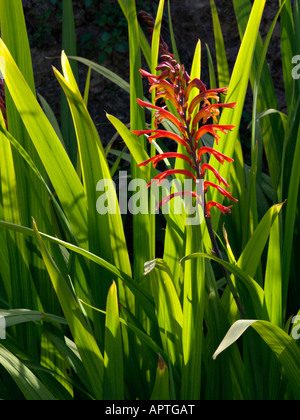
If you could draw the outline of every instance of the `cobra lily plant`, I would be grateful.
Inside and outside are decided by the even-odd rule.
[[[195,183],[199,180],[204,180],[204,194],[211,188],[216,188],[218,192],[232,201],[237,201],[221,184],[228,188],[229,184],[212,165],[203,161],[203,154],[211,154],[221,163],[234,161],[225,155],[210,147],[203,145],[201,139],[205,133],[212,134],[218,145],[220,137],[217,132],[227,133],[235,127],[231,125],[218,125],[218,117],[221,108],[235,108],[236,103],[219,103],[219,94],[226,94],[227,88],[223,88],[208,90],[203,82],[199,79],[191,79],[184,66],[179,64],[163,42],[161,57],[162,61],[156,69],[160,74],[154,75],[144,70],[140,70],[142,77],[148,78],[150,86],[150,92],[156,91],[155,102],[163,100],[164,104],[169,100],[175,107],[177,116],[168,111],[165,106],[157,106],[138,99],[138,105],[155,110],[155,117],[154,128],[144,130],[132,131],[139,136],[147,134],[150,144],[154,138],[169,138],[186,148],[186,154],[176,152],[164,153],[155,156],[139,164],[139,166],[144,166],[150,163],[155,167],[162,160],[166,158],[177,158],[182,159],[190,164],[190,170],[180,169],[170,169],[161,173],[151,180],[149,187],[153,182],[162,183],[168,175],[181,174],[193,179]],[[218,208],[223,214],[230,213],[231,206],[225,206],[213,201],[207,201],[204,206],[205,218],[209,219],[211,215],[210,211],[212,207]],[[157,128],[165,118],[176,126],[180,134]],[[204,179],[207,171],[213,172],[219,185]],[[191,195],[200,200],[199,196],[192,191],[183,191],[177,194],[186,195]],[[190,95],[194,87],[200,92],[190,101]],[[164,205],[166,202],[177,195],[171,194],[158,205]],[[214,124],[207,123],[211,118]]]
[[[238,201],[223,187],[230,188],[229,184],[211,164],[204,162],[203,155],[208,154],[212,155],[223,165],[225,161],[231,163],[233,159],[204,144],[201,137],[207,133],[212,134],[218,146],[220,138],[217,133],[221,132],[225,134],[234,129],[234,125],[219,125],[218,118],[221,108],[235,108],[237,102],[227,103],[220,103],[220,94],[226,95],[228,87],[209,89],[199,78],[191,79],[184,66],[178,63],[165,42],[161,38],[160,47],[160,54],[161,62],[156,68],[158,75],[152,74],[142,69],[140,71],[142,77],[148,79],[151,93],[155,91],[155,105],[154,105],[137,98],[138,105],[155,110],[154,128],[142,130],[133,131],[137,136],[146,135],[150,143],[155,139],[162,138],[169,138],[185,148],[187,154],[176,152],[162,153],[142,162],[138,166],[145,166],[152,162],[154,167],[165,158],[179,158],[189,163],[191,169],[168,169],[158,174],[148,183],[148,187],[155,182],[159,185],[169,176],[179,174],[191,178],[197,185],[202,179],[204,192],[204,204],[198,194],[193,191],[182,191],[173,193],[166,197],[158,204],[157,208],[164,205],[174,197],[187,195],[194,197],[203,208],[204,214],[214,253],[218,258],[223,259],[213,231],[211,220],[211,208],[215,207],[225,214],[230,213],[231,206],[226,206],[214,201],[206,201],[205,196],[209,188],[215,188],[222,195],[232,201]],[[241,314],[244,318],[244,310],[235,289],[225,268],[221,264],[221,268]],[[165,119],[174,124],[179,134],[169,131],[160,129],[159,125]],[[207,171],[211,171],[216,177],[218,184],[205,179]],[[176,108],[176,114],[166,109],[168,100]],[[192,97],[191,93],[195,87],[200,92]],[[212,119],[213,123],[208,122]]]

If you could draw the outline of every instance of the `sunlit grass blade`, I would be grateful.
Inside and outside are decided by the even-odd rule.
[[[81,356],[85,368],[90,381],[90,386],[92,387],[94,394],[97,399],[102,399],[103,393],[104,360],[93,334],[86,321],[79,305],[65,279],[54,261],[48,251],[41,236],[38,231],[36,225],[34,225],[34,235],[37,242],[45,264],[52,282],[52,285],[56,292],[76,345]]]
[[[280,174],[280,161],[282,142],[282,138],[284,134],[281,120],[275,115],[271,115],[261,122],[262,135],[269,168],[271,175],[274,191],[277,190]],[[278,109],[278,104],[271,75],[266,60],[264,60],[261,75],[261,82],[259,88],[259,93],[257,97],[257,107],[258,113],[266,110],[272,108]],[[250,14],[251,8],[251,2],[248,0],[243,0],[242,5],[239,1],[235,0],[233,2],[238,23],[241,39],[243,38],[247,23],[247,18]],[[250,79],[253,91],[255,80],[260,70],[259,69],[261,58],[263,55],[263,46],[260,34],[258,34],[251,72]],[[272,26],[269,33],[270,35],[272,32]]]
[[[207,328],[207,333],[205,337],[203,353],[204,365],[207,371],[211,373],[207,379],[204,391],[204,400],[230,399],[239,400],[248,399],[248,391],[245,378],[245,370],[240,352],[236,344],[231,346],[223,356],[226,360],[221,364],[218,359],[216,362],[212,360],[212,356],[221,341],[228,330],[230,326],[226,312],[228,308],[223,306],[219,295],[219,291],[211,264],[207,260],[206,269],[206,288],[207,298],[205,304],[205,324]]]
[[[277,204],[271,207],[260,222],[249,241],[247,243],[244,249],[237,262],[237,265],[244,270],[251,276],[255,276],[256,271],[259,263],[261,259],[261,256],[269,236],[271,227],[275,220],[281,210],[284,203],[280,204]]]
[[[170,0],[168,0],[168,9],[169,27],[171,40],[172,48],[173,53],[177,62],[180,63],[180,60],[178,51],[175,37],[173,27],[171,11],[171,7]]]
[[[67,57],[71,60],[75,60],[86,65],[88,67],[105,77],[128,93],[130,93],[130,84],[127,82],[122,78],[115,73],[108,69],[92,61],[82,57],[71,56]]]
[[[71,114],[66,97],[63,91],[61,93],[61,130],[68,155],[74,166],[76,168],[77,160],[77,155],[78,145],[77,145],[75,132]],[[62,5],[63,10],[62,29],[62,50],[66,52],[67,55],[73,56],[77,56],[77,48],[75,28],[73,7],[72,0],[63,0]],[[76,61],[72,63],[72,70],[78,83],[78,65]]]
[[[96,208],[97,198],[97,185],[100,180],[109,179],[110,173],[96,129],[89,115],[72,72],[69,62],[64,52],[62,55],[62,65],[64,77],[54,68],[55,74],[65,93],[69,103],[75,125],[82,168],[82,172],[84,192],[86,199],[88,211],[87,219],[88,223],[88,234],[89,250],[94,253],[102,257],[109,262],[113,262],[113,256],[111,247],[109,213],[102,215],[98,214]],[[90,284],[93,300],[93,304],[100,308],[105,308],[106,296],[112,280],[109,273],[105,272],[99,267],[92,265],[90,275]],[[116,195],[108,198],[109,212],[113,213],[111,206],[116,205]],[[97,332],[103,336],[104,330],[104,325],[100,326],[100,320],[97,318]],[[100,286],[98,279],[100,276],[103,280]]]
[[[295,399],[299,399],[300,395],[300,369],[299,365],[300,351],[293,339],[286,334],[283,330],[267,321],[255,320],[239,320],[231,327],[213,356],[214,359],[223,351],[241,336],[250,325],[255,329],[274,353],[282,365],[285,374],[290,382],[291,390],[294,395]]]
[[[235,125],[236,129],[221,138],[219,149],[221,152],[230,157],[233,156],[234,149],[239,127],[251,69],[252,59],[254,52],[256,39],[261,19],[265,4],[265,1],[259,1],[255,0],[247,27],[239,52],[231,78],[229,86],[228,94],[226,97],[226,102],[237,102],[237,105],[234,111],[228,109],[224,109],[220,120],[220,124],[225,123]],[[222,166],[222,165],[216,162],[215,167],[226,180],[229,169],[227,165]],[[217,212],[212,220],[214,228],[217,228],[220,216]],[[214,191],[211,195],[210,199],[213,201],[218,201],[217,196],[218,192]]]
[[[215,43],[217,64],[218,83],[219,87],[229,86],[230,77],[228,63],[226,53],[222,31],[220,22],[218,14],[214,0],[210,0],[213,23]]]
[[[44,219],[50,216],[48,198],[42,186],[27,168],[22,159],[14,150],[8,150],[12,147],[5,142],[1,142],[2,151],[1,156],[6,162],[3,166],[3,172],[2,183],[5,193],[4,217],[10,221],[29,226],[32,214],[37,219],[41,227],[45,229]],[[49,311],[55,311],[52,298],[54,296],[51,292],[46,295],[41,284],[47,276],[42,260],[34,253],[27,252],[27,246],[20,237],[16,237],[9,253],[11,268],[11,279],[14,284],[13,289],[17,291],[15,296],[19,302],[18,307],[30,307],[34,309],[41,309],[40,299]],[[35,97],[35,89],[30,50],[22,2],[18,0],[14,2],[0,1],[1,37],[8,47],[23,76],[27,83],[31,95]],[[42,164],[21,119],[12,94],[7,87],[9,76],[3,68],[2,73],[5,77],[5,101],[9,130],[11,134],[18,138],[23,147],[31,154],[33,160],[41,172],[45,174]],[[29,340],[32,350],[38,347],[33,334]],[[27,325],[19,332],[21,337],[27,330],[33,332],[32,327]],[[1,54],[1,59],[8,68],[7,59]],[[23,295],[20,290],[20,284],[23,284]],[[11,30],[12,26],[19,30]],[[33,286],[33,278],[37,279]]]
[[[6,79],[6,83],[17,109],[38,152],[51,181],[55,189],[59,199],[67,215],[69,221],[79,242],[86,245],[87,237],[87,219],[83,188],[71,163],[60,141],[51,125],[38,103],[30,88],[27,84],[2,40],[0,40],[0,53],[5,59],[5,63],[7,72]]]
[[[184,257],[181,262],[183,262],[186,260],[198,258],[206,258],[217,262],[221,264],[239,280],[236,280],[235,283],[238,289],[242,302],[245,307],[246,313],[250,312],[256,316],[263,317],[265,310],[263,306],[264,300],[264,291],[250,275],[246,272],[237,266],[226,261],[222,260],[218,258],[213,255],[202,253],[193,253]]]
[[[291,64],[293,56],[297,53],[295,42],[296,39],[295,34],[295,28],[293,18],[293,13],[292,4],[290,0],[288,0],[284,3],[284,0],[280,0],[280,5],[284,5],[283,8],[281,16],[281,43],[282,65],[286,99],[288,113],[292,112],[295,105],[295,100],[296,98],[293,92],[294,90],[294,81],[291,75]]]
[[[184,269],[183,300],[183,313],[182,336],[183,355],[182,374],[182,378],[180,394],[180,399],[199,399],[201,390],[202,362],[203,338],[203,325],[205,294],[205,263],[202,257],[195,260],[186,258],[182,260]],[[200,226],[187,226],[186,231],[186,247],[185,254],[189,255],[193,252],[203,249]]]
[[[39,101],[40,101],[44,111],[48,119],[55,131],[57,135],[61,141],[65,149],[66,149],[61,131],[57,120],[54,113],[49,104],[46,100],[42,95],[38,94]]]
[[[130,84],[130,126],[131,130],[142,130],[145,126],[145,109],[137,105],[137,99],[143,98],[143,85],[141,75],[139,71],[142,67],[137,16],[135,1],[128,0],[128,19],[129,41]],[[133,215],[133,261],[134,278],[138,281],[142,278],[144,263],[155,257],[155,240],[153,240],[153,234],[155,231],[155,220],[149,211]],[[135,159],[131,159],[131,175],[133,180],[141,177],[141,169],[137,167]],[[135,140],[140,142],[142,149],[147,150],[147,141],[144,136],[138,140],[137,136]]]
[[[280,246],[280,237],[279,218],[276,218],[271,228],[270,233],[267,262],[266,268],[264,288],[266,304],[270,322],[271,322],[280,327],[284,326],[283,325],[282,302],[282,256]]]
[[[105,368],[104,381],[104,390],[103,399],[109,399],[120,400],[124,399],[123,357],[122,341],[119,317],[118,302],[116,283],[114,281],[110,289],[107,298],[106,314],[105,333],[105,341],[104,364]]]
[[[282,292],[283,306],[285,312],[288,290],[288,281],[291,270],[290,264],[292,259],[292,255],[294,242],[293,235],[294,237],[294,229],[297,213],[297,205],[299,196],[300,174],[300,169],[298,164],[300,157],[300,129],[299,127],[293,162],[289,188],[288,192],[286,213],[285,218],[285,222],[284,241],[282,258],[283,262],[283,272],[282,276],[283,280],[283,288]]]
[[[149,275],[152,292],[154,298],[158,323],[160,330],[162,343],[165,351],[172,364],[178,369],[180,370],[182,358],[182,329],[183,317],[182,310],[178,296],[174,286],[172,275],[168,266],[163,260],[159,259],[145,263],[145,275]]]
[[[151,320],[155,320],[154,309],[153,301],[152,301],[151,296],[147,291],[137,285],[130,276],[112,264],[84,249],[70,243],[61,240],[43,233],[39,232],[42,239],[62,246],[78,254],[99,265],[112,273],[115,277],[120,279],[131,291],[137,298],[147,314]],[[16,225],[0,220],[0,227],[9,230],[20,233],[27,236],[33,236],[34,233],[33,229],[21,226]]]
[[[159,354],[159,359],[156,374],[155,382],[153,391],[150,398],[152,400],[169,400],[170,398],[169,372],[168,369],[167,365],[160,355]]]
[[[25,240],[17,234],[7,232],[6,238],[4,240],[4,246],[6,246],[8,251],[7,255],[9,268],[10,279],[5,282],[7,296],[11,305],[18,307],[25,307],[42,311],[42,307],[29,268],[29,263],[30,259]],[[1,174],[1,191],[3,207],[3,216],[8,222],[21,224],[20,205],[18,193],[18,186],[12,152],[10,144],[1,132],[0,156]],[[26,325],[24,328],[16,330],[20,340],[26,348],[30,349],[31,354],[37,354],[36,330],[33,329],[31,325]],[[22,293],[18,292],[20,289],[20,284],[22,284]]]
[[[17,357],[8,350],[0,343],[0,363],[7,371],[14,380],[24,396],[28,400],[39,401],[51,400],[55,400],[55,398],[43,383],[35,376],[31,370],[27,368],[25,364]]]

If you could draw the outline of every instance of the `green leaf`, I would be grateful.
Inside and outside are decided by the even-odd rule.
[[[84,64],[88,67],[102,75],[128,93],[130,93],[130,84],[123,79],[119,76],[110,70],[90,60],[80,57],[72,56],[67,57],[71,60],[75,60]]]
[[[114,281],[110,289],[107,298],[106,314],[105,333],[105,340],[104,363],[105,368],[104,381],[104,392],[103,399],[124,400],[124,388],[123,365],[123,354],[122,341],[119,317],[118,302],[116,283]]]
[[[66,98],[63,92],[61,94],[61,129],[68,155],[74,166],[76,167],[78,145],[77,145],[75,132],[71,114]],[[62,36],[62,50],[65,51],[67,55],[77,56],[77,48],[75,27],[73,7],[72,0],[63,0],[63,13]],[[77,62],[72,62],[72,69],[76,81],[78,81],[78,67]]]
[[[212,255],[201,253],[195,253],[188,255],[181,260],[182,263],[186,260],[203,257],[217,262],[222,265],[230,272],[240,280],[238,283],[236,280],[236,285],[241,298],[243,304],[247,313],[251,311],[257,316],[257,315],[261,317],[264,313],[263,307],[264,299],[264,293],[263,289],[259,286],[255,280],[249,276],[249,274],[237,266],[226,261],[220,259]]]
[[[37,311],[33,311],[28,309],[13,309],[11,310],[0,310],[0,316],[5,318],[5,323],[6,327],[8,327],[28,322],[37,322],[50,320],[58,323],[64,325],[68,325],[65,319],[59,316],[41,312]]]
[[[205,298],[205,260],[198,254],[200,258],[194,262],[192,258],[186,257],[181,261],[184,262],[183,307],[182,341],[183,351],[182,378],[180,398],[184,399],[200,399],[201,384],[202,366],[203,334],[203,325]],[[203,245],[201,231],[201,226],[196,225],[194,226],[186,226],[186,245],[185,254],[189,255],[197,250],[203,250]]]
[[[178,367],[181,365],[182,353],[182,329],[183,317],[182,310],[178,296],[174,286],[172,275],[166,262],[160,259],[158,259],[145,263],[145,275],[150,275],[150,282],[155,303],[157,319],[160,330],[163,347],[170,360],[174,366]]]
[[[261,61],[264,54],[262,40],[258,33],[251,71],[250,79],[253,91],[254,91],[255,80],[260,72],[260,65],[262,64],[261,82],[259,87],[257,101],[257,109],[258,113],[273,108],[277,109],[278,105],[273,83],[269,68],[266,60]],[[274,190],[277,191],[278,184],[280,173],[280,165],[282,142],[282,138],[284,134],[281,120],[271,115],[261,122],[262,136],[263,140],[270,173]],[[248,19],[252,6],[250,0],[242,0],[242,5],[240,1],[234,0],[233,2],[235,10],[241,39],[244,37]],[[272,26],[269,34],[269,36],[272,32]]]
[[[121,270],[114,265],[95,255],[84,249],[67,242],[58,239],[49,235],[39,232],[39,234],[43,239],[62,246],[78,254],[83,256],[88,259],[103,267],[112,273],[115,277],[120,279],[131,291],[137,298],[147,314],[151,320],[155,319],[154,309],[153,302],[150,297],[149,293],[140,287],[133,281],[131,277]],[[28,228],[21,226],[16,225],[0,220],[0,227],[17,232],[21,233],[27,236],[33,236],[34,234],[33,229]]]
[[[284,373],[290,382],[291,390],[296,400],[300,398],[300,368],[299,364],[300,354],[300,350],[293,339],[286,334],[283,330],[267,321],[255,320],[239,320],[231,327],[213,356],[214,360],[223,351],[238,339],[250,325],[254,329],[255,329],[277,357],[284,369]]]
[[[270,233],[268,252],[264,286],[266,305],[270,321],[281,328],[283,320],[282,309],[282,258],[280,244],[280,237],[279,218],[276,218],[271,228]]]
[[[13,379],[27,400],[37,401],[38,400],[44,401],[45,400],[55,400],[55,397],[53,395],[38,378],[34,375],[32,371],[26,367],[24,363],[1,344],[0,345],[0,363],[6,370]]]
[[[156,75],[156,69],[158,61],[159,52],[159,48],[161,32],[161,28],[163,15],[164,5],[164,0],[160,0],[159,3],[155,22],[154,29],[152,36],[151,53],[151,67],[150,69],[152,74]]]
[[[159,354],[159,359],[156,374],[155,382],[152,394],[150,400],[169,400],[170,398],[169,374],[167,365],[166,364],[160,355]]]
[[[173,27],[171,12],[171,9],[170,0],[168,0],[168,11],[169,25],[171,41],[173,53],[177,62],[180,63],[180,60],[178,51],[175,38]]]
[[[215,43],[216,53],[217,65],[218,75],[219,87],[228,86],[230,78],[229,70],[226,53],[223,36],[219,18],[218,14],[214,0],[210,0],[213,23]]]
[[[277,204],[271,207],[260,222],[250,239],[247,243],[244,249],[237,262],[238,267],[242,268],[246,272],[251,276],[255,276],[258,265],[261,260],[261,256],[266,244],[267,240],[269,236],[271,227],[275,220],[281,210],[284,203],[280,204]]]
[[[93,334],[88,325],[79,305],[65,279],[45,246],[44,242],[34,223],[34,235],[38,245],[50,277],[52,282],[52,285],[56,293],[78,350],[87,373],[94,396],[98,399],[102,399],[103,391],[104,360]]]
[[[237,102],[236,110],[224,109],[220,120],[220,124],[233,124],[236,128],[225,136],[221,136],[220,145],[218,150],[228,156],[232,158],[235,147],[235,142],[237,137],[243,108],[250,75],[252,60],[261,19],[265,4],[265,0],[255,0],[245,33],[233,71],[229,86],[228,94],[226,97],[226,102]],[[226,180],[229,170],[229,165],[222,165],[214,160],[213,165]],[[210,193],[209,200],[220,202],[224,199],[218,195],[217,189]],[[215,231],[220,218],[220,213],[215,213],[212,219]],[[212,180],[212,175],[209,173],[209,180]]]
[[[297,207],[299,191],[300,179],[300,169],[298,164],[300,157],[300,127],[299,127],[292,166],[290,181],[288,192],[286,213],[285,220],[284,241],[282,258],[284,263],[283,264],[283,294],[282,299],[285,307],[287,298],[288,290],[288,281],[291,268],[290,267],[293,245],[294,229],[297,213]]]
[[[75,234],[80,244],[86,246],[87,236],[87,213],[83,187],[61,143],[54,130],[23,77],[4,43],[0,39],[0,53],[5,59],[5,63],[7,72],[6,77],[6,85],[9,90],[15,105],[32,140],[47,172]]]

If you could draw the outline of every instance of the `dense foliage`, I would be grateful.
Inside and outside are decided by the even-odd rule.
[[[172,26],[170,1],[160,0],[152,30],[150,43],[140,25],[135,0],[119,0],[120,11],[124,14],[128,25],[130,83],[98,64],[72,55],[76,50],[72,0],[63,0],[63,40],[60,70],[52,68],[63,94],[61,126],[57,121],[45,99],[36,95],[29,44],[21,0],[0,0],[0,64],[5,92],[0,101],[0,356],[0,399],[48,400],[197,399],[300,399],[300,383],[299,237],[300,127],[300,80],[298,68],[300,13],[300,0],[279,0],[277,14],[263,44],[259,31],[266,0],[232,0],[242,40],[233,72],[229,72],[221,28],[222,18],[211,0],[213,27],[206,32],[215,36],[217,70],[209,58],[210,79],[200,83],[201,63],[201,42],[197,44],[187,77],[181,67]],[[137,186],[154,184],[153,180],[163,180],[164,172],[183,182],[188,173],[204,181],[207,223],[189,224],[181,196],[173,185],[171,201],[182,207],[179,213],[172,205],[169,212],[160,212],[164,230],[158,222],[157,208],[147,188],[127,192],[130,205],[121,198],[127,187],[121,162],[129,157],[131,164],[130,178]],[[130,127],[112,115],[106,116],[124,142],[123,151],[114,149],[114,138],[105,149],[88,111],[88,96],[92,69],[129,93]],[[288,112],[279,112],[274,86],[266,59],[269,42],[280,15],[282,66]],[[168,11],[173,65],[177,62],[176,84],[180,79],[185,93],[170,89],[160,72],[168,70],[169,83],[172,77],[165,57],[159,62],[163,9]],[[251,164],[245,163],[240,139],[241,121],[249,80],[253,91],[253,111],[251,123]],[[79,90],[77,67],[79,62],[89,67],[84,94]],[[153,86],[149,96],[141,77],[142,53],[149,68],[143,72]],[[208,92],[225,93],[224,86],[229,88],[218,113],[217,96],[209,97]],[[168,150],[168,143],[157,141],[167,133],[168,138],[177,139],[176,150]],[[163,243],[163,258],[157,258],[157,236]],[[178,108],[178,100],[193,104],[187,119],[185,104]],[[212,116],[215,128],[201,129]],[[117,177],[124,188],[117,192],[114,187]],[[230,192],[216,184],[216,178],[228,188]],[[185,195],[198,199],[193,189]],[[138,200],[146,196],[146,209]],[[118,157],[111,165],[110,154]],[[134,205],[139,211],[129,214]],[[205,102],[196,98],[203,93]],[[146,142],[150,134],[151,148]]]

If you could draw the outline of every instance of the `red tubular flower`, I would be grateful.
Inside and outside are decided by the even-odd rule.
[[[162,130],[158,130],[154,129],[152,130],[145,130],[131,131],[135,134],[139,136],[141,135],[153,133],[148,138],[150,143],[151,143],[153,139],[158,138],[163,138],[161,137],[169,138],[176,141],[177,142],[186,147],[188,147],[188,144],[186,140],[176,134],[172,132]]]
[[[203,153],[208,153],[212,154],[223,166],[224,161],[231,162],[235,161],[234,160],[223,154],[219,152],[212,148],[203,146],[198,151],[198,160],[201,161]]]
[[[209,181],[204,181],[204,191],[207,192],[207,187],[210,186],[217,189],[222,195],[228,198],[233,201],[238,201],[238,200],[231,196],[231,194],[223,188]]]
[[[153,163],[153,167],[156,168],[157,164],[162,160],[167,158],[179,158],[184,160],[190,163],[191,166],[193,166],[193,162],[185,155],[175,152],[168,152],[170,153],[165,153],[157,155],[139,164],[138,167],[146,166],[147,164],[151,162]]]
[[[225,134],[234,129],[234,125],[219,125],[217,118],[221,108],[235,108],[236,103],[219,103],[219,97],[221,93],[225,95],[228,89],[227,87],[207,90],[206,85],[199,79],[191,79],[183,65],[179,65],[165,43],[161,42],[161,62],[156,69],[159,75],[154,75],[144,70],[140,70],[142,77],[147,78],[150,86],[150,92],[155,91],[155,102],[162,100],[166,103],[171,102],[176,110],[176,116],[164,107],[153,105],[138,98],[138,105],[155,110],[154,129],[132,131],[137,135],[147,135],[150,142],[157,138],[170,138],[186,148],[187,154],[173,152],[160,154],[142,162],[137,166],[145,166],[151,162],[155,168],[160,161],[166,158],[180,158],[190,164],[191,171],[184,169],[175,169],[162,172],[149,182],[148,187],[155,182],[160,184],[170,175],[182,174],[196,181],[205,178],[207,170],[213,172],[219,183],[228,188],[229,184],[210,163],[202,162],[203,154],[209,154],[215,157],[222,165],[226,162],[230,162],[234,160],[212,148],[202,145],[201,139],[203,135],[207,133],[212,135],[218,145],[220,138],[218,132]],[[209,187],[217,189],[219,193],[232,201],[237,201],[226,189],[209,181],[204,181],[204,192],[206,193]],[[217,207],[223,214],[230,213],[230,207],[226,207],[210,200],[205,206],[205,217],[210,218],[211,207]],[[199,200],[200,198],[191,190],[178,193],[174,193],[162,200],[158,206],[162,206],[175,197],[181,195],[189,195]],[[179,134],[157,128],[164,119],[172,122],[179,131]],[[200,93],[190,100],[190,95],[193,89],[198,89]],[[206,124],[211,118],[214,124]],[[218,103],[211,103],[213,99]]]
[[[210,210],[212,206],[216,207],[217,208],[225,215],[227,213],[231,213],[231,210],[230,210],[232,206],[226,207],[216,202],[210,201],[208,203],[207,201],[206,208],[207,214],[206,216],[207,218],[211,218]]]
[[[201,199],[195,192],[191,191],[182,191],[174,193],[173,193],[163,199],[156,207],[156,211],[162,206],[166,204],[172,199],[176,197],[186,195],[191,196],[195,198],[199,204],[202,204],[202,200]]]
[[[222,177],[221,176],[217,170],[210,165],[205,163],[201,165],[201,174],[204,178],[205,174],[205,170],[209,169],[209,170],[213,172],[217,179],[218,179],[219,183],[223,183],[226,187],[230,187],[225,179]]]
[[[144,107],[157,110],[157,113],[155,121],[155,127],[157,128],[158,124],[160,124],[164,119],[168,119],[170,121],[184,134],[186,133],[182,122],[171,113],[163,108],[156,106],[146,102],[139,99],[137,99],[138,104],[142,107]]]
[[[230,125],[221,125],[215,124],[217,125],[205,125],[200,128],[199,129],[196,133],[195,136],[195,142],[197,143],[200,139],[205,133],[209,133],[212,134],[215,138],[218,146],[220,137],[215,133],[218,131],[220,131],[226,134],[234,128],[234,126]]]
[[[178,169],[171,169],[173,170],[168,170],[161,173],[155,177],[148,183],[147,187],[149,187],[152,183],[157,182],[158,185],[162,184],[162,183],[167,176],[177,174],[181,174],[193,179],[196,183],[196,179],[195,175],[190,172],[190,171]]]

